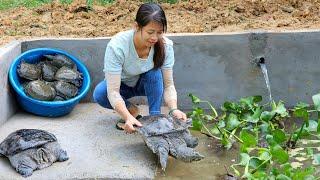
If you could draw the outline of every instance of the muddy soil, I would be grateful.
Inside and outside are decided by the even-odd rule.
[[[224,32],[245,31],[258,29],[278,31],[290,30],[313,29],[320,29],[320,0],[189,0],[179,2],[175,4],[161,3],[166,13],[168,21],[168,33],[191,33],[214,32]],[[87,7],[84,0],[75,0],[72,4],[68,5],[58,3],[58,1],[32,9],[22,8],[11,9],[4,11],[0,11],[0,46],[14,39],[23,39],[39,37],[104,37],[111,36],[118,32],[131,28],[134,21],[135,14],[139,6],[143,2],[131,0],[119,0],[114,3],[107,6],[98,6],[94,5],[91,9]]]

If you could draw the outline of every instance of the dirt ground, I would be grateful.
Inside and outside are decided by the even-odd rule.
[[[247,30],[260,29],[280,31],[287,30],[312,29],[320,29],[320,0],[190,0],[179,2],[175,4],[160,3],[166,12],[168,23],[168,33],[178,33],[225,32],[242,31]],[[22,8],[18,8],[5,11],[0,11],[0,46],[14,39],[22,39],[38,37],[104,37],[111,36],[120,31],[130,29],[134,20],[135,14],[139,6],[143,2],[131,0],[119,0],[112,4],[107,6],[93,6],[93,9],[88,9],[84,0],[76,0],[70,5],[60,4],[56,2],[32,9]]]

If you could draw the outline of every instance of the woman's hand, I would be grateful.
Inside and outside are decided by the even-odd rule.
[[[123,128],[127,133],[132,133],[136,131],[136,129],[134,127],[135,125],[139,127],[142,127],[142,125],[136,118],[132,117],[128,118],[130,119],[127,119]]]
[[[171,112],[172,116],[173,116],[183,121],[186,121],[187,119],[187,118],[186,114],[178,109],[176,109]]]

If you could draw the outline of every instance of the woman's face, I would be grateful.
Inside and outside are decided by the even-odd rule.
[[[160,23],[153,21],[152,21],[145,26],[140,29],[141,33],[140,31],[141,38],[141,42],[143,46],[150,47],[156,44],[161,37],[162,39],[163,31],[163,27]]]

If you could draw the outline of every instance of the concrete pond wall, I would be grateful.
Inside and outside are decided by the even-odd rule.
[[[211,34],[176,34],[168,35],[170,39],[174,41],[175,58],[174,75],[175,84],[178,95],[179,107],[182,109],[191,109],[191,101],[187,94],[192,93],[204,100],[208,100],[218,107],[226,100],[238,100],[241,96],[262,95],[266,103],[268,99],[268,93],[263,75],[260,68],[254,63],[258,58],[263,57],[268,71],[272,93],[274,100],[283,100],[287,106],[294,106],[298,101],[312,102],[311,96],[320,92],[320,85],[319,81],[320,73],[320,30],[315,31],[283,32],[252,32]],[[105,48],[111,38],[99,38],[97,39],[37,39],[12,43],[0,49],[0,102],[1,124],[13,114],[17,108],[12,91],[9,86],[7,74],[10,65],[14,58],[23,52],[31,49],[43,47],[61,49],[73,55],[82,61],[88,67],[92,81],[91,87],[89,92],[82,102],[92,102],[92,93],[96,84],[104,78],[103,69],[103,63]]]

